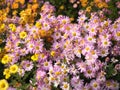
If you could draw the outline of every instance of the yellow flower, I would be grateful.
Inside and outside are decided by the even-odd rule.
[[[4,29],[5,28],[5,24],[2,24],[0,27],[0,29]]]
[[[40,29],[42,27],[41,23],[37,22],[36,22],[35,26]]]
[[[11,57],[10,56],[6,54],[3,58],[2,57],[1,63],[6,64],[10,62],[11,61]]]
[[[10,66],[10,73],[16,73],[18,71],[18,67],[15,63],[14,65]]]
[[[9,70],[8,68],[6,69],[4,69],[3,75],[5,75],[11,72]]]
[[[16,26],[13,24],[9,24],[9,28],[14,32],[16,31]]]
[[[63,10],[64,8],[63,4],[61,7],[60,5],[60,9]]]
[[[27,37],[27,33],[24,31],[22,31],[19,35],[21,39],[25,39]]]
[[[89,6],[86,8],[86,12],[90,12],[91,10],[91,6]]]
[[[9,79],[11,75],[10,74],[6,74],[5,77],[5,79]]]
[[[9,86],[8,82],[4,79],[3,79],[1,80],[0,81],[0,90],[7,90]]]
[[[10,76],[10,70],[7,68],[8,69],[4,69],[3,75],[5,75],[5,79],[6,79],[10,78],[11,74]]]
[[[54,52],[56,51],[52,51],[51,50],[50,55],[54,57],[56,53]]]
[[[33,61],[37,61],[38,59],[38,54],[34,54],[31,58]]]

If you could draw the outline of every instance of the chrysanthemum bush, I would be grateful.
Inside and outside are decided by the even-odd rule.
[[[1,46],[0,67],[1,67],[0,72],[0,90],[119,90],[120,74],[120,18],[116,19],[113,23],[110,19],[105,19],[103,14],[95,12],[91,14],[90,18],[87,18],[84,11],[79,11],[79,15],[76,23],[72,23],[70,17],[62,15],[55,16],[55,8],[49,2],[45,2],[41,8],[39,13],[40,17],[37,21],[29,22],[29,17],[32,13],[30,9],[28,15],[26,9],[21,12],[21,16],[16,16],[16,18],[7,18],[1,23],[4,23],[2,27],[5,31],[0,35],[5,37],[2,40]]]

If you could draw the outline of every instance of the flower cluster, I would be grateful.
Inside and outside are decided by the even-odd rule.
[[[6,25],[3,26],[7,29],[6,34],[5,45],[1,52],[6,51],[1,57],[0,64],[4,65],[4,69],[2,73],[5,79],[0,79],[0,90],[41,90],[82,90],[119,90],[120,62],[120,17],[113,22],[109,19],[102,18],[103,14],[99,13],[91,13],[90,18],[87,18],[84,13],[84,11],[79,11],[79,15],[76,23],[72,23],[70,17],[62,15],[55,16],[54,11],[55,13],[55,7],[50,4],[49,2],[45,2],[41,8],[39,13],[40,17],[38,20],[34,21],[36,10],[38,7],[37,3],[31,10],[31,7],[24,10],[20,12],[20,16],[15,18],[6,18]],[[23,4],[26,2],[23,0],[14,0],[17,1],[13,3],[12,6],[14,9],[19,7],[18,3]],[[37,0],[30,0],[31,2]],[[85,1],[87,0],[80,0]],[[97,1],[99,0],[94,0]]]

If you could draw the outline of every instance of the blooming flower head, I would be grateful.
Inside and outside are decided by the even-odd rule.
[[[46,72],[42,70],[38,70],[36,74],[36,80],[42,80],[43,78],[44,76],[45,78]]]
[[[0,81],[0,90],[7,90],[9,86],[8,82],[4,79],[3,79],[1,80]]]
[[[20,68],[18,70],[18,74],[23,77],[25,73],[25,70]]]
[[[10,73],[14,73],[18,72],[18,67],[15,63],[14,65],[11,65],[10,68]]]
[[[96,80],[92,80],[90,84],[91,85],[93,90],[99,90],[100,89],[100,85],[99,84]]]
[[[6,64],[10,62],[12,58],[11,57],[11,56],[7,54],[4,56],[3,57],[1,61],[1,63]]]
[[[11,75],[10,76],[10,71],[7,67],[6,69],[4,69],[3,75],[5,75],[5,79],[9,79]]]
[[[88,68],[84,73],[85,77],[88,78],[94,78],[95,76],[95,72],[90,68]]]
[[[33,61],[37,61],[39,59],[38,56],[40,55],[37,54],[35,54],[31,56],[31,58]]]
[[[25,39],[27,37],[27,33],[25,31],[21,31],[23,32],[20,32],[19,36],[21,39]]]
[[[62,87],[61,85],[62,90],[69,90],[70,88],[69,83],[65,82],[64,81]]]
[[[21,63],[23,68],[24,68],[25,71],[31,71],[32,67],[33,69],[33,65],[32,61],[31,61],[25,60],[27,61],[24,61]]]
[[[16,31],[16,27],[15,24],[9,24],[10,29],[14,32]]]

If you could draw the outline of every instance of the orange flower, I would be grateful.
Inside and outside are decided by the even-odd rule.
[[[19,6],[19,4],[15,2],[12,4],[12,9],[17,9]]]
[[[36,11],[37,7],[38,9],[38,4],[37,3],[32,5],[32,10],[35,11]]]
[[[82,8],[83,7],[86,7],[88,3],[89,2],[84,2],[86,3],[81,3]]]
[[[46,31],[44,30],[39,30],[39,33],[40,37],[44,38],[45,36],[46,38]]]
[[[102,4],[101,2],[97,4],[98,8],[101,8],[99,9],[103,8],[103,2]]]
[[[23,5],[25,2],[25,0],[19,0],[19,2]]]

